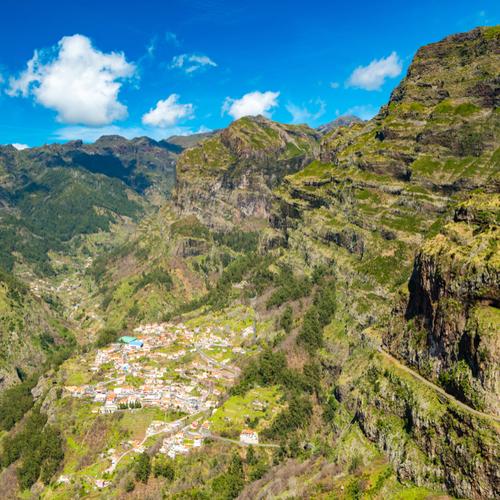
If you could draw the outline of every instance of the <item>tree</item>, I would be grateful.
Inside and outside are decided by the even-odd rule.
[[[322,327],[323,327],[330,323],[335,313],[336,307],[336,286],[335,281],[332,279],[327,282],[315,296],[315,303],[318,315],[318,319]]]
[[[21,489],[29,489],[37,480],[39,476],[40,472],[40,462],[38,458],[34,453],[30,453],[24,457],[22,463],[17,469],[17,475]]]
[[[135,468],[134,466],[136,480],[147,483],[151,470],[150,458],[148,454],[144,452],[144,453],[140,454],[137,459],[135,463]]]
[[[48,484],[55,473],[64,457],[63,443],[59,432],[53,425],[46,425],[47,416],[35,407],[27,418],[22,429],[13,438],[4,438],[2,464],[7,466],[21,458],[21,463],[17,469],[17,473],[20,484],[23,489],[28,488],[40,478],[44,483]]]
[[[249,446],[246,456],[246,463],[250,465],[253,465],[257,463],[258,462],[253,446]]]
[[[291,330],[293,325],[293,312],[291,306],[287,306],[284,311],[282,316],[281,317],[280,322],[280,326],[284,329],[286,333],[290,333]]]
[[[5,390],[0,398],[0,428],[7,431],[11,429],[33,405],[33,398],[31,392],[31,390],[36,383],[36,378],[34,377]]]
[[[320,323],[316,306],[312,306],[305,314],[301,331],[299,335],[299,342],[303,344],[308,350],[313,352],[323,346],[323,334],[322,327]]]
[[[303,370],[305,384],[305,388],[310,392],[314,392],[318,393],[320,389],[321,373],[321,368],[318,362],[311,362],[304,365]]]
[[[115,342],[117,340],[118,334],[116,330],[109,328],[104,328],[99,332],[98,337],[96,343],[96,347],[100,348],[106,346],[111,343]]]
[[[135,484],[131,477],[126,481],[125,486],[125,491],[128,492],[132,492],[135,488]]]
[[[62,439],[58,430],[54,427],[48,424],[44,429],[40,446],[38,449],[38,454],[42,460],[41,479],[45,484],[48,484],[58,468],[64,457],[64,455]]]
[[[268,470],[268,466],[267,463],[263,462],[258,462],[253,468],[250,473],[250,477],[252,481],[254,481],[260,479],[265,475]]]
[[[160,456],[155,460],[153,468],[153,472],[155,477],[160,477],[160,476],[165,478],[169,481],[173,481],[175,475],[175,471],[172,465],[162,456]]]
[[[244,485],[244,474],[242,461],[238,453],[234,452],[227,472],[216,477],[212,483],[212,488],[213,492],[217,498],[230,499],[236,498],[242,490]]]
[[[239,494],[243,488],[244,484],[244,476],[243,465],[240,457],[238,453],[234,452],[228,471],[228,487],[228,494],[229,498],[236,498]]]
[[[288,449],[289,455],[291,458],[295,458],[299,455],[300,449],[299,441],[297,436],[294,434],[290,440]]]

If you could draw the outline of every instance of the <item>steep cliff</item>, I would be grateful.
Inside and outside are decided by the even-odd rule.
[[[481,187],[487,192],[498,191],[499,176],[500,116],[496,107],[499,85],[496,69],[500,42],[498,28],[479,28],[468,33],[452,36],[418,50],[406,77],[392,95],[389,104],[370,122],[335,129],[322,138],[319,158],[294,175],[288,176],[277,190],[277,208],[272,216],[273,226],[285,235],[290,249],[303,261],[318,259],[337,262],[339,271],[356,300],[352,304],[352,314],[360,324],[367,325],[389,313],[390,298],[410,276],[413,258],[428,232],[437,230],[450,202],[459,194]]]
[[[498,194],[479,193],[459,204],[454,210],[452,219],[443,228],[440,233],[425,242],[416,258],[409,286],[409,294],[404,313],[407,323],[401,323],[401,316],[396,313],[391,329],[384,339],[387,347],[399,357],[419,369],[422,374],[439,382],[451,393],[472,406],[498,414],[500,410],[498,395],[500,391],[499,369],[500,351],[500,339],[498,335],[500,316],[500,271],[498,223],[500,219],[500,198]]]
[[[180,214],[184,215],[193,214],[212,227],[227,228],[235,224],[251,225],[267,220],[271,207],[271,190],[276,187],[285,175],[298,171],[316,155],[319,149],[317,141],[319,134],[309,127],[280,124],[260,116],[242,118],[223,130],[182,154],[177,164],[177,180],[174,196],[174,202]]]

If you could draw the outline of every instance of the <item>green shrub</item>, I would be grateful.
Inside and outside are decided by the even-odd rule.
[[[226,246],[237,252],[242,252],[247,253],[256,252],[259,238],[259,232],[246,232],[236,229],[234,229],[228,232],[219,232],[214,234],[214,240],[218,243]]]
[[[135,477],[137,481],[140,481],[144,483],[147,483],[149,476],[151,472],[151,467],[150,458],[148,454],[144,452],[139,455],[136,460],[134,466]]]
[[[105,328],[100,330],[96,343],[96,347],[101,348],[106,346],[111,343],[118,341],[118,333],[115,329],[109,328]]]
[[[134,290],[136,292],[139,290],[144,288],[150,284],[155,284],[162,287],[168,291],[172,289],[173,285],[173,281],[169,273],[165,270],[160,268],[156,268],[148,272],[143,272],[139,280],[136,284]]]
[[[291,307],[287,306],[284,311],[280,319],[280,326],[286,333],[290,333],[293,325],[293,312]]]

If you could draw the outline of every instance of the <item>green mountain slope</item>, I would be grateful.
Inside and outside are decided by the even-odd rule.
[[[377,116],[368,122],[350,122],[321,133],[306,126],[283,125],[261,117],[244,117],[223,130],[188,141],[173,140],[174,147],[191,146],[185,150],[141,140],[120,150],[122,141],[110,137],[93,146],[43,147],[36,162],[9,149],[3,150],[1,203],[16,222],[5,222],[29,243],[35,235],[73,269],[88,261],[88,266],[70,277],[87,300],[83,319],[67,314],[89,339],[55,371],[40,379],[34,391],[35,407],[0,439],[3,470],[0,474],[0,489],[15,494],[24,489],[45,498],[93,497],[98,498],[401,498],[495,498],[499,496],[500,424],[498,414],[499,273],[498,244],[500,115],[498,110],[500,30],[495,26],[452,36],[418,50],[406,76]],[[102,403],[84,395],[99,383],[107,390],[169,385],[169,391],[188,386],[191,399],[207,391],[215,405],[198,418],[207,421],[213,435],[195,448],[196,431],[185,435],[189,453],[169,459],[162,450],[167,433],[147,431],[151,422],[179,419],[179,407],[163,411],[149,401],[141,408],[125,405],[112,414],[99,414]],[[173,197],[157,210],[149,210],[153,191],[165,189],[165,171],[140,167],[130,160],[130,147],[137,147],[144,166],[161,149],[178,156]],[[134,355],[123,347],[110,346],[111,357],[99,365],[94,348],[127,333],[148,338],[147,329],[163,328],[177,340]],[[31,311],[42,316],[45,305],[25,289],[20,300],[13,280],[4,286],[5,320],[17,325],[8,341],[24,329],[10,318]],[[114,148],[121,165],[109,175],[74,153],[104,156]],[[21,356],[28,357],[36,338],[54,337],[50,346],[65,345],[65,332],[54,326],[48,334],[30,333]],[[37,421],[52,440],[51,453],[26,436]],[[246,427],[258,430],[261,446],[248,447],[238,444],[239,433]],[[50,225],[49,216],[65,208],[67,224]],[[38,470],[28,468],[31,444],[39,455]],[[73,208],[68,201],[84,190],[87,203]],[[14,271],[30,254],[11,252]],[[227,385],[212,375],[214,369],[231,374]],[[98,336],[89,334],[91,323],[105,327]],[[146,189],[136,180],[142,172],[152,184]],[[209,348],[206,342],[213,334],[222,337]],[[48,166],[49,157],[69,163]],[[121,365],[133,357],[132,372]],[[49,239],[38,217],[46,221]]]

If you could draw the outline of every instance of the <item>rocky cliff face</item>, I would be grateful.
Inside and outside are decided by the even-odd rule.
[[[174,197],[175,206],[181,215],[195,215],[211,227],[226,228],[236,223],[249,224],[267,220],[271,207],[271,190],[278,185],[284,176],[299,170],[314,157],[318,150],[318,133],[306,126],[294,126],[275,123],[263,117],[245,117],[233,123],[229,127],[182,154],[177,165],[177,181]]]
[[[356,295],[354,316],[365,326],[389,312],[387,299],[404,283],[411,273],[413,259],[427,232],[434,229],[456,195],[481,187],[490,192],[498,191],[500,116],[495,105],[499,87],[495,68],[500,48],[498,28],[480,28],[466,34],[453,36],[420,49],[410,67],[407,76],[393,93],[389,104],[370,122],[338,128],[322,137],[319,159],[296,174],[287,177],[276,192],[277,202],[272,218],[274,227],[285,234],[289,247],[306,261],[320,259],[339,262],[339,271],[350,285],[350,294]]]
[[[366,436],[378,445],[393,465],[401,481],[411,481],[419,485],[440,486],[458,498],[495,498],[499,495],[497,462],[499,453],[498,440],[498,425],[490,419],[480,418],[464,410],[427,387],[382,356],[370,356],[359,347],[353,348],[350,357],[343,357],[346,348],[336,338],[332,347],[340,348],[334,362],[339,365],[340,374],[336,382],[338,397],[356,416],[357,421]]]
[[[498,277],[498,213],[500,124],[498,110],[499,82],[497,72],[500,37],[499,28],[482,28],[448,38],[418,51],[405,79],[393,93],[390,102],[371,122],[338,128],[322,137],[319,158],[285,180],[275,192],[276,202],[271,218],[274,230],[286,241],[288,256],[297,267],[323,262],[335,266],[338,278],[337,295],[348,319],[345,330],[372,338],[381,332],[386,349],[469,405],[498,415],[499,298]],[[340,360],[345,344],[331,340],[332,357],[325,356],[325,364],[333,362],[341,374],[336,383],[340,398],[356,415],[365,434],[385,450],[401,479],[410,479],[420,484],[441,483],[457,496],[488,498],[498,496],[495,463],[498,453],[498,430],[495,424],[463,411],[440,399],[379,356],[372,357],[373,370],[350,343],[350,354]],[[463,463],[474,463],[469,470]]]
[[[475,195],[458,205],[454,211],[452,220],[446,224],[440,233],[426,241],[416,258],[409,286],[409,296],[404,313],[406,321],[402,330],[400,318],[397,314],[390,331],[384,339],[389,349],[410,364],[417,367],[423,374],[441,383],[447,390],[474,407],[498,414],[500,410],[498,399],[500,388],[499,372],[500,344],[498,329],[500,322],[500,262],[498,248],[498,222],[500,218],[500,198],[498,194],[482,194]]]

